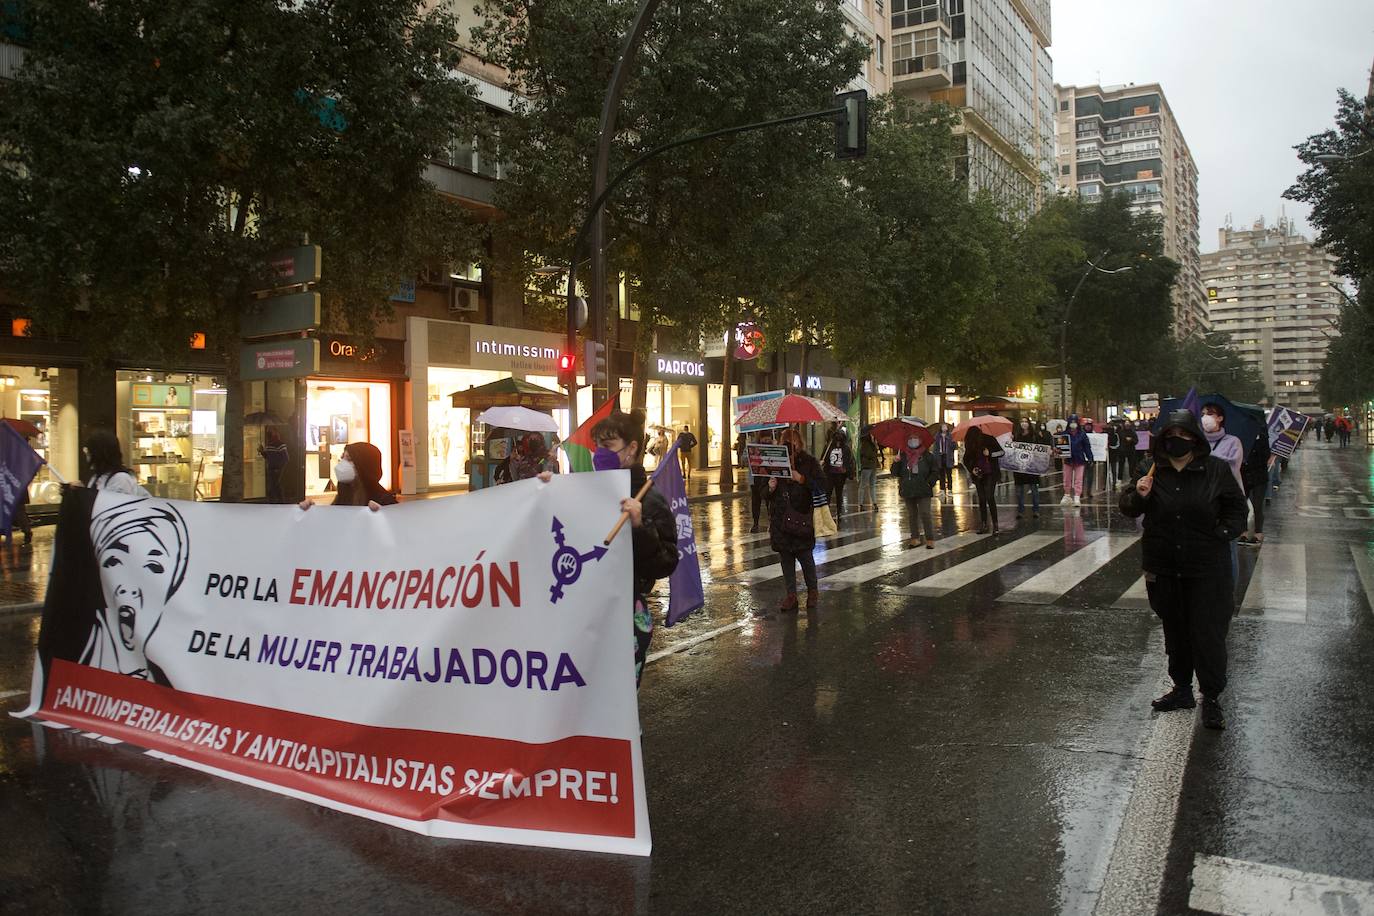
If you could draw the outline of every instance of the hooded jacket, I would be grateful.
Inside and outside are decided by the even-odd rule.
[[[852,478],[855,473],[855,466],[854,455],[846,437],[842,434],[832,435],[824,453],[824,465],[826,473],[833,477],[839,477]],[[834,462],[837,456],[841,466],[836,466]]]
[[[354,465],[356,476],[354,481],[339,484],[333,505],[366,505],[370,500],[382,505],[393,505],[397,502],[394,496],[381,486],[382,460],[380,451],[373,445],[367,442],[353,442],[345,446],[345,452]]]
[[[1070,455],[1066,462],[1073,465],[1085,464],[1095,460],[1092,451],[1087,432],[1083,428],[1078,415],[1069,415],[1068,422],[1070,427],[1077,425],[1077,429],[1066,429],[1070,444]]]
[[[1123,491],[1118,505],[1126,517],[1144,517],[1142,568],[1147,573],[1185,578],[1198,578],[1214,575],[1230,576],[1230,542],[1245,530],[1248,513],[1247,502],[1227,463],[1210,455],[1210,448],[1196,417],[1188,410],[1173,411],[1151,443],[1155,470],[1150,497],[1142,498],[1135,488],[1139,475]],[[1195,443],[1192,460],[1181,470],[1175,470],[1162,448],[1168,429],[1179,428],[1193,436]]]
[[[923,449],[917,455],[909,451],[904,452],[895,466],[899,482],[899,496],[904,499],[924,499],[933,497],[940,477],[940,469],[935,458],[929,449]]]

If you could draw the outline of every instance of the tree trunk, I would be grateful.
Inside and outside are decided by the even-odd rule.
[[[810,390],[808,386],[810,350],[811,346],[810,339],[810,333],[803,334],[801,349],[801,353],[800,372],[799,376],[801,393],[805,394]],[[786,381],[784,378],[784,389],[786,386]]]
[[[240,379],[240,368],[239,353],[235,351],[225,357],[226,369],[226,384],[223,469],[221,487],[220,501],[228,503],[242,502],[244,492],[244,399],[243,383]],[[236,339],[230,343],[238,343]]]
[[[634,351],[634,368],[631,391],[631,409],[645,410],[647,402],[647,369],[648,341],[652,339],[652,335],[648,330],[649,322],[643,317],[637,322]]]
[[[858,381],[858,391],[857,395],[860,404],[859,419],[860,431],[869,424],[867,396],[866,390],[869,380],[861,377]]]
[[[719,485],[721,494],[734,491],[734,478],[733,457],[734,441],[730,435],[731,431],[732,407],[730,396],[734,359],[734,342],[727,337],[724,357],[722,378],[723,388],[721,406],[721,457],[719,475]]]
[[[912,416],[915,383],[908,380],[903,387],[903,394],[901,416]]]

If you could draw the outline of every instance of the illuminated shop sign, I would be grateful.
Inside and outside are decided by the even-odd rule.
[[[706,375],[706,367],[704,359],[698,356],[690,355],[655,354],[653,358],[653,363],[656,377],[665,378],[684,378],[705,380]]]

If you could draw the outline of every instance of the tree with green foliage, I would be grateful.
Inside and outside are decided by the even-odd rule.
[[[1339,90],[1335,127],[1311,136],[1295,148],[1307,169],[1283,195],[1288,199],[1308,204],[1312,209],[1309,221],[1320,231],[1317,243],[1338,257],[1337,272],[1360,281],[1374,274],[1374,83],[1372,79],[1370,96],[1361,101],[1346,90]]]
[[[80,341],[96,361],[118,355],[167,360],[184,351],[191,332],[204,331],[224,362],[228,388],[222,499],[241,499],[243,392],[238,380],[240,319],[269,253],[308,241],[324,248],[322,291],[328,324],[368,334],[399,280],[428,264],[471,258],[482,233],[455,203],[441,199],[424,175],[428,159],[440,157],[454,136],[471,136],[478,113],[470,84],[458,76],[453,17],[421,0],[128,0],[115,4],[32,0],[21,7],[28,44],[25,68],[0,90],[0,276],[34,320],[35,333]]]
[[[1225,332],[1211,331],[1204,336],[1187,338],[1178,342],[1168,361],[1160,365],[1158,376],[1147,383],[1147,389],[1180,396],[1195,385],[1199,391],[1220,392],[1230,400],[1248,403],[1259,403],[1269,399],[1274,393],[1267,391],[1258,369],[1246,361]]]
[[[1329,408],[1354,408],[1374,399],[1374,310],[1369,292],[1362,292],[1357,302],[1343,304],[1336,326],[1337,335],[1333,335],[1328,346],[1318,385],[1318,391],[1321,403]]]

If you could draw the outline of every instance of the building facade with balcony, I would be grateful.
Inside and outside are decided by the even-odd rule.
[[[1026,213],[1038,206],[1053,166],[1055,98],[1050,55],[1050,0],[891,0],[892,84],[894,91],[921,101],[948,103],[960,111],[966,152],[961,161],[972,193],[991,191],[1009,210]]]
[[[1212,328],[1229,334],[1233,343],[1247,362],[1256,367],[1264,380],[1267,394],[1266,405],[1277,404],[1308,413],[1321,412],[1317,384],[1330,340],[1337,332],[1335,325],[1342,303],[1335,257],[1295,231],[1291,220],[1283,218],[1271,227],[1261,218],[1248,229],[1220,228],[1218,251],[1203,254],[1200,261]]]
[[[1061,193],[1076,193],[1088,200],[1112,192],[1129,194],[1135,211],[1154,214],[1162,220],[1164,253],[1182,266],[1173,291],[1175,332],[1181,338],[1206,332],[1207,316],[1201,281],[1197,169],[1185,139],[1159,84],[1143,84],[1120,87],[1056,86],[1056,180]]]
[[[890,22],[885,10],[887,0],[842,0],[840,7],[845,16],[847,28],[851,35],[866,42],[871,50],[861,72],[849,83],[850,90],[865,89],[871,98],[888,92],[892,89],[891,38]]]

